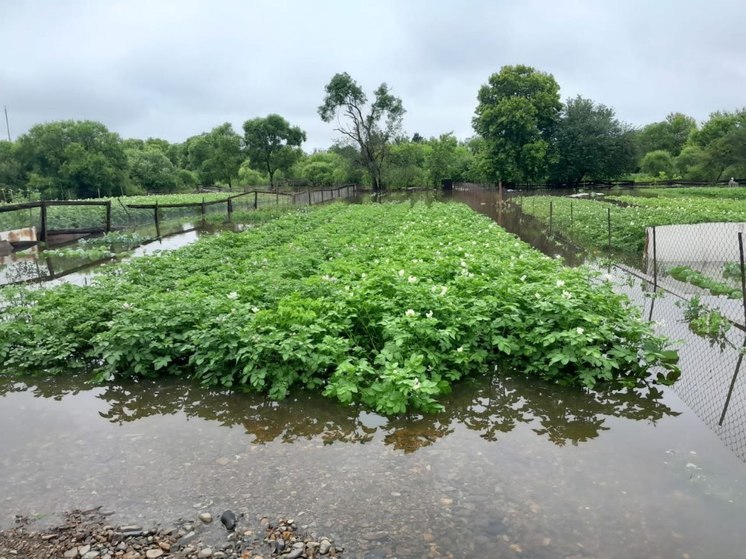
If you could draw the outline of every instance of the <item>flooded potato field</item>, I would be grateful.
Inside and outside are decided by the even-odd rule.
[[[594,392],[555,386],[514,375],[466,380],[444,400],[445,412],[389,418],[312,394],[298,391],[280,403],[259,396],[212,390],[178,379],[117,382],[93,387],[80,377],[0,379],[0,503],[0,528],[11,527],[17,513],[51,526],[63,511],[100,505],[115,512],[112,524],[169,525],[207,511],[218,517],[226,508],[243,514],[247,526],[263,516],[293,518],[302,528],[329,536],[345,547],[344,557],[377,558],[499,557],[562,558],[738,558],[743,556],[743,520],[746,516],[746,466],[714,430],[722,406],[714,406],[710,418],[689,408],[699,385],[722,399],[734,367],[733,353],[721,353],[718,367],[682,357],[691,370],[701,369],[701,382],[682,378],[682,390],[661,387]],[[657,321],[678,309],[670,297],[655,301],[656,311],[641,285],[614,270],[617,285]],[[563,256],[569,264],[581,264],[587,256],[582,250],[548,241],[538,228],[522,226],[523,237],[549,254]],[[492,191],[453,194],[453,198],[499,220],[505,219]],[[681,339],[689,335],[686,326],[673,320],[670,332]]]

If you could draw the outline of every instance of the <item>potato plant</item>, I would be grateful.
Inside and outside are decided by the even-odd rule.
[[[616,379],[634,382],[654,374],[665,383],[677,376],[676,357],[624,297],[587,269],[571,269],[545,256],[462,204],[402,204],[336,205],[292,211],[247,232],[218,234],[178,250],[117,265],[86,287],[68,285],[42,290],[5,290],[5,311],[0,319],[0,359],[4,374],[35,372],[65,373],[75,369],[91,369],[99,382],[123,376],[178,375],[212,385],[266,392],[271,398],[284,398],[293,387],[316,389],[345,403],[358,401],[382,413],[440,409],[438,398],[463,376],[507,371],[544,378],[559,383],[589,387]]]

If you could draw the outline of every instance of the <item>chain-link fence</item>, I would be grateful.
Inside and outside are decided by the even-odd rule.
[[[657,331],[678,345],[682,375],[672,389],[721,439],[737,455],[746,462],[746,374],[743,356],[746,350],[746,271],[743,246],[746,235],[746,223],[723,223],[669,224],[650,227],[624,204],[573,199],[569,197],[525,196],[516,195],[508,203],[523,217],[512,222],[514,232],[529,238],[539,230],[544,236],[562,244],[575,246],[611,270],[618,289],[626,293],[641,310],[645,318],[655,322]],[[675,217],[663,215],[659,219],[664,222]]]

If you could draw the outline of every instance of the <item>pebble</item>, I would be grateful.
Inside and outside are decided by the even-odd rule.
[[[54,529],[54,537],[49,537],[49,529],[45,533],[29,531],[26,527],[0,531],[0,540],[27,551],[29,542],[33,545],[34,554],[20,553],[15,549],[0,548],[0,559],[36,557],[58,557],[66,559],[165,559],[178,557],[196,559],[262,559],[269,556],[278,559],[340,559],[344,548],[334,544],[330,538],[306,533],[314,522],[301,527],[302,533],[292,519],[281,519],[274,523],[265,517],[260,518],[261,530],[248,529],[237,532],[230,532],[220,545],[213,541],[203,543],[202,537],[211,538],[217,534],[200,522],[195,526],[182,520],[168,528],[144,529],[134,525],[115,527],[106,523],[106,516],[100,514],[96,508],[89,511],[75,511],[66,514],[66,523]],[[379,539],[386,536],[386,532],[372,532],[367,535]],[[205,523],[207,513],[202,513],[199,518]],[[127,533],[138,535],[125,537]],[[187,533],[183,528],[192,528]]]
[[[212,522],[212,516],[209,512],[199,513],[199,518],[202,522],[207,524]]]

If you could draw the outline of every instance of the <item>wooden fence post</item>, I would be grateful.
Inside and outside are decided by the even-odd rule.
[[[311,190],[309,189],[307,190],[308,200],[308,204],[309,206],[312,205]]]
[[[202,198],[201,207],[201,219],[204,224],[206,213],[205,197]]]
[[[256,191],[254,191],[254,209],[256,210],[258,207],[258,192]]]
[[[233,211],[232,200],[233,199],[229,198],[227,200],[227,215],[228,221],[232,221],[232,215]]]
[[[111,231],[112,211],[112,204],[111,200],[108,200],[106,206],[106,233],[109,233]]]

